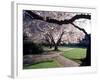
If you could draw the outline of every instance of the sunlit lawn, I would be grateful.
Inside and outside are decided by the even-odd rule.
[[[72,59],[84,59],[86,56],[86,48],[73,48],[73,49],[66,51],[62,51],[64,52],[63,55],[64,57]]]
[[[53,60],[49,61],[45,61],[34,64],[24,67],[24,69],[31,69],[44,68],[51,68],[60,67],[61,66],[57,61]]]
[[[86,56],[86,48],[74,48],[72,49],[67,51],[63,51],[63,55],[62,53],[63,56],[72,60],[80,64],[82,59],[84,59]]]

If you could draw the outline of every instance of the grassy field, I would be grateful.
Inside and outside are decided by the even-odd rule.
[[[77,48],[63,47],[59,47],[59,51],[63,53],[61,55],[65,57],[75,61],[79,63],[81,63],[81,59],[84,59],[86,56],[86,48]],[[48,61],[42,61],[38,63],[26,66],[24,66],[24,69],[31,69],[44,68],[52,68],[61,67],[61,63],[60,65],[56,60],[50,60]],[[50,51],[54,50],[52,49],[54,48],[51,49],[46,47],[45,50]]]
[[[63,52],[62,56],[63,54],[63,56],[72,60],[80,64],[81,63],[81,59],[84,59],[86,56],[86,48],[72,48],[72,49],[65,51],[66,50],[62,50]]]
[[[73,49],[66,51],[62,51],[64,52],[63,55],[64,57],[72,59],[84,59],[86,56],[86,49],[84,48],[73,48]]]
[[[63,52],[63,54],[62,55],[67,58],[71,59],[79,63],[81,62],[80,59],[84,59],[86,56],[86,48],[82,48],[76,47],[78,48],[74,47],[75,48],[69,47],[59,47],[59,51]],[[44,48],[49,51],[53,50],[53,47],[52,49],[48,48]]]
[[[24,69],[32,69],[45,68],[53,68],[60,67],[60,65],[57,61],[53,60],[49,61],[45,61],[41,62],[31,65],[24,67]]]
[[[76,59],[82,59],[86,57],[86,48],[78,48],[64,47],[59,47],[59,51],[63,52],[63,56],[67,57],[65,58]],[[53,49],[52,47],[51,49],[46,47],[43,49],[50,51],[54,50]]]

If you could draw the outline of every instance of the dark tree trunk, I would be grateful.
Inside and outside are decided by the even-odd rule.
[[[91,37],[92,36],[88,35],[89,40],[89,44],[88,44],[86,53],[86,57],[83,61],[82,59],[82,62],[81,66],[91,66]]]
[[[54,43],[54,48],[55,46],[54,50],[57,51],[58,51],[58,45],[59,47],[63,34],[64,36],[64,30],[60,35],[59,39],[58,39],[57,43]]]
[[[48,44],[51,46],[48,47],[52,48],[52,44]]]
[[[91,46],[90,43],[87,49],[86,62],[86,66],[91,66]]]
[[[88,46],[86,54],[86,58],[83,60],[82,61],[81,67],[82,66],[91,66],[91,48],[92,47]]]
[[[57,51],[58,51],[58,45],[56,43],[54,46],[54,50]]]

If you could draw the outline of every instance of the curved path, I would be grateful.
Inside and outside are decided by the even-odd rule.
[[[81,64],[76,63],[76,62],[64,57],[65,56],[62,56],[60,55],[54,58],[64,67],[76,67],[80,65]]]
[[[62,67],[76,67],[81,65],[79,64],[74,61],[64,57],[65,56],[60,55],[62,54],[62,52],[50,51],[52,52],[48,52],[48,54],[36,55],[28,55],[24,56],[24,60],[23,60],[25,64],[30,64],[39,62],[48,60],[52,59],[56,60],[59,64],[61,64]]]

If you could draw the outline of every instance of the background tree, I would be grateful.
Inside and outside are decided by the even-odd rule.
[[[65,30],[64,32],[64,27],[58,26],[60,25],[54,25],[56,24],[53,25],[47,24],[43,26],[47,26],[43,29],[40,29],[42,28],[38,26],[38,30],[42,32],[40,33],[44,36],[44,40],[49,44],[50,48],[53,46],[54,46],[54,50],[57,51],[58,49],[59,44],[60,45],[62,39],[62,35],[63,37]]]

